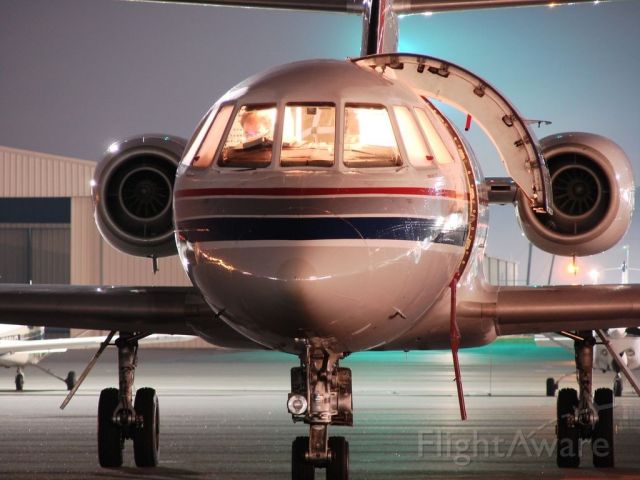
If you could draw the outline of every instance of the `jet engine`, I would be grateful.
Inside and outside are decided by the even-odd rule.
[[[617,144],[602,136],[586,133],[563,133],[544,138],[540,142],[550,173],[552,192],[551,204],[554,214],[534,212],[520,192],[517,209],[520,223],[527,238],[540,249],[553,254],[568,256],[585,256],[599,253],[615,245],[623,236],[629,227],[634,203],[634,188],[633,173],[627,156]]]
[[[186,144],[182,138],[159,135],[146,135],[131,138],[111,145],[106,155],[97,165],[92,183],[92,193],[94,202],[96,223],[102,235],[114,248],[131,255],[149,257],[160,257],[176,254],[173,223],[173,189],[176,171]]]

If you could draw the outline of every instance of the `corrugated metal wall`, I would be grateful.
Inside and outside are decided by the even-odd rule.
[[[517,285],[518,279],[518,263],[488,256],[484,258],[483,265],[485,277],[490,284],[494,285],[509,286],[513,286]]]
[[[95,166],[95,162],[4,147],[0,147],[0,194],[4,197],[67,197],[90,196],[90,187],[89,183]]]
[[[28,265],[27,256],[25,250],[25,246],[27,242],[27,233],[25,229],[8,227],[6,228],[0,228],[0,281],[3,283],[28,283],[28,277],[27,273]]]
[[[50,224],[0,224],[0,282],[5,283],[39,283],[68,284],[70,279],[70,225]]]
[[[71,250],[73,254],[71,258],[71,284],[82,285],[89,285],[100,284],[101,258],[100,254],[101,244],[101,238],[93,219],[93,205],[90,197],[74,197],[71,201]]]
[[[120,253],[102,239],[95,225],[91,198],[72,198],[71,207],[71,251],[75,253],[71,258],[71,283],[82,285],[126,285],[187,286],[191,284],[183,269],[177,256],[158,259],[159,272],[153,275],[151,260],[127,255]],[[79,256],[74,252],[83,252]]]
[[[71,199],[71,220],[64,233],[60,230],[43,230],[32,234],[32,247],[40,253],[32,261],[33,280],[41,283],[65,283],[91,285],[191,285],[176,256],[158,260],[160,271],[154,276],[150,260],[133,257],[118,252],[102,240],[95,226],[90,188],[95,162],[5,147],[0,146],[0,197],[36,198],[49,197],[63,197]],[[27,234],[22,225],[4,224],[0,231],[0,266],[0,282],[27,283],[28,260],[25,251]],[[192,342],[164,345],[184,347],[204,347],[209,346],[206,342],[200,340]],[[62,245],[67,241],[67,256],[65,261]]]
[[[70,230],[69,226],[58,226],[33,228],[31,241],[32,271],[32,277],[33,283],[44,284],[69,283],[70,279]]]

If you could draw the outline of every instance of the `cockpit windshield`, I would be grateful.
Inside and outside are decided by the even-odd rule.
[[[263,168],[269,166],[271,162],[276,114],[276,105],[262,105],[260,106],[243,106],[238,110],[220,155],[219,165],[226,167],[255,168]]]
[[[280,163],[284,167],[295,167],[310,166],[329,167],[334,164],[335,122],[335,106],[331,104],[290,104],[285,107]]]
[[[389,115],[387,111],[383,106],[359,105],[349,105],[345,107],[344,136],[344,162],[345,166],[353,168],[380,167],[398,166],[402,163]]]

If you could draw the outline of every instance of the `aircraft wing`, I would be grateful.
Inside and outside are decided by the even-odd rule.
[[[489,302],[461,302],[458,309],[459,315],[479,318],[485,321],[494,321],[498,335],[529,334],[568,330],[591,330],[640,325],[640,285],[623,284],[617,285],[552,286],[540,287],[497,287],[495,301]]]
[[[397,14],[415,14],[427,12],[438,12],[507,7],[540,6],[540,5],[553,6],[578,3],[593,3],[593,0],[557,0],[553,1],[547,0],[395,0],[392,7]],[[179,3],[224,6],[253,7],[275,9],[323,11],[362,14],[364,1],[360,0],[255,0],[248,1],[234,0],[126,0],[131,1],[161,3]]]
[[[82,349],[95,349],[99,345],[104,342],[107,336],[93,336],[89,337],[83,337],[52,339],[38,340],[18,340],[0,341],[0,355],[16,353],[20,352],[27,353],[45,353],[62,352],[67,350]],[[178,335],[154,334],[140,340],[139,343],[143,345],[165,343],[182,342],[191,340],[198,337],[187,335]]]
[[[2,284],[0,288],[0,323],[100,330],[111,330],[152,333],[193,335],[205,324],[208,335],[207,341],[222,348],[258,349],[262,347],[245,338],[215,316],[198,291],[191,287],[104,287],[90,286]]]

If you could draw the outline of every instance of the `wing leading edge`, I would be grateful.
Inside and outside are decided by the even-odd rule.
[[[363,14],[365,1],[359,0],[255,0],[248,1],[234,0],[126,0],[141,2],[194,4],[218,6],[248,7],[274,9],[319,11],[345,13]],[[593,3],[593,0],[558,0],[554,1],[546,0],[395,0],[392,7],[395,14],[416,14],[428,12],[442,12],[460,10],[469,10],[508,7],[543,6],[554,6],[578,3]]]
[[[112,330],[201,336],[214,345],[225,348],[257,349],[261,347],[242,336],[214,315],[197,290],[191,287],[103,287],[89,286],[0,284],[0,323],[100,330]]]
[[[459,306],[459,314],[494,322],[498,335],[528,334],[567,330],[590,330],[640,325],[640,285],[587,285],[583,286],[513,287],[498,287],[496,302],[462,302]]]
[[[49,353],[60,352],[68,350],[89,349],[95,349],[106,340],[107,336],[95,336],[93,337],[81,337],[38,340],[22,340],[0,341],[0,355],[22,352],[27,353]],[[185,342],[197,338],[190,335],[177,335],[155,334],[143,338],[138,342],[143,345],[181,342]]]

